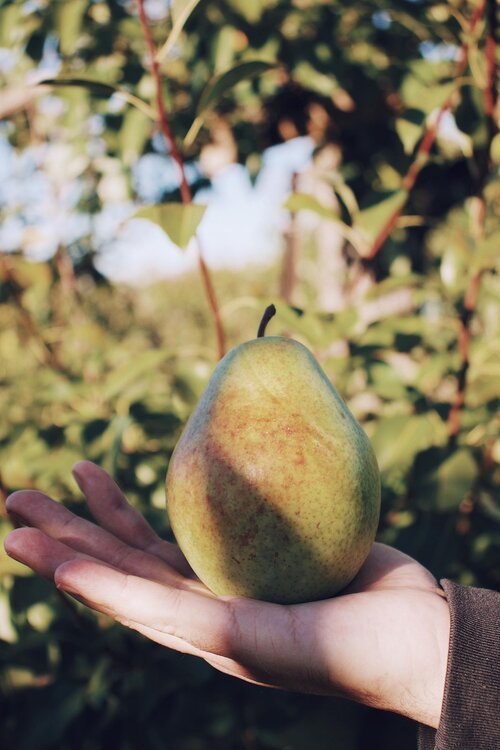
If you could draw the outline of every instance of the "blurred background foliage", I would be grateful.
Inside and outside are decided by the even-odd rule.
[[[255,177],[265,148],[279,140],[279,91],[293,83],[301,86],[308,102],[320,102],[330,119],[317,153],[329,142],[342,145],[342,163],[336,173],[321,177],[333,204],[298,189],[288,198],[289,221],[280,258],[268,267],[213,273],[228,348],[254,335],[262,310],[270,300],[278,303],[271,333],[293,335],[312,349],[372,439],[382,473],[383,499],[379,539],[410,553],[438,576],[496,589],[500,584],[500,537],[498,404],[500,375],[499,146],[487,39],[494,35],[495,3],[319,0],[235,0],[167,3],[151,0],[145,4],[159,49],[186,7],[194,9],[161,65],[169,122],[180,144],[200,112],[200,96],[210,101],[197,137],[183,150],[187,163],[193,163],[214,135],[210,124],[222,118],[234,134],[238,160]],[[35,228],[22,198],[2,195],[3,222],[22,221],[20,245],[0,255],[0,473],[2,498],[17,488],[38,487],[84,516],[87,512],[70,474],[73,463],[85,457],[106,467],[162,536],[169,537],[163,485],[170,454],[215,365],[217,354],[214,330],[201,279],[194,273],[142,287],[109,284],[92,264],[97,249],[93,221],[116,196],[136,202],[133,166],[144,153],[165,152],[147,109],[154,109],[154,88],[135,2],[21,0],[0,3],[1,130],[20,159],[34,148],[45,150],[38,166],[62,200],[78,181],[78,199],[67,213],[84,218],[86,228],[41,263],[28,258]],[[55,588],[3,554],[0,560],[0,744],[20,750],[92,750],[104,747],[186,750],[414,748],[416,730],[408,721],[340,701],[278,693],[237,683],[190,657],[170,653],[62,598]],[[328,259],[317,251],[318,228],[340,227],[343,235],[341,301],[328,306]],[[248,78],[237,72],[221,86],[221,74],[243,63],[256,61],[280,65]],[[441,106],[455,115],[428,146],[422,144]],[[396,207],[402,210],[387,238],[370,258],[370,248]],[[2,538],[13,527],[2,504],[0,523]],[[178,201],[178,188],[172,183],[160,200]],[[416,163],[421,170],[410,189],[407,178]],[[69,220],[63,208],[53,222]]]

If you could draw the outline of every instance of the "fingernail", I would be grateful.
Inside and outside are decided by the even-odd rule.
[[[58,590],[72,595],[76,595],[78,593],[76,588],[71,586],[71,584],[68,584],[60,582],[56,582],[56,587]]]
[[[17,494],[17,492],[12,494],[6,499],[5,506],[8,513],[10,519],[13,523],[17,523],[21,525],[26,525],[26,520],[23,516],[22,512],[20,512],[18,508],[14,508],[16,502],[15,497]]]
[[[17,495],[22,491],[17,491],[12,493],[6,498],[5,505],[6,509],[10,512],[12,512],[10,510],[11,506],[15,503]]]
[[[78,585],[70,580],[68,580],[68,571],[66,570],[68,566],[72,567],[72,561],[67,561],[58,566],[54,573],[54,581],[58,589],[63,590],[71,594],[78,593]]]
[[[82,472],[83,467],[81,461],[73,466],[72,470],[72,474],[76,482],[81,489],[85,482],[85,478],[83,470]]]
[[[16,549],[16,540],[18,536],[16,531],[11,532],[5,537],[3,547],[8,556],[14,559],[19,562],[24,562],[18,555],[20,555]]]

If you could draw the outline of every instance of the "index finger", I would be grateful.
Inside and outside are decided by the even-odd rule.
[[[55,571],[54,579],[57,586],[81,599],[94,609],[107,613],[124,624],[133,622],[186,642],[196,648],[209,653],[227,656],[230,649],[233,622],[228,604],[210,595],[170,586],[119,571],[94,560],[74,559],[62,563]]]
[[[119,539],[129,545],[158,556],[181,574],[192,577],[193,573],[184,556],[177,546],[161,539],[138,511],[130,505],[119,487],[107,473],[101,468],[89,461],[82,461],[73,466],[73,474],[76,481],[86,498],[90,511],[98,523]]]

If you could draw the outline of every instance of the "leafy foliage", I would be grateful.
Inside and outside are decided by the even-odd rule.
[[[175,244],[184,250],[196,233],[197,229],[205,211],[205,206],[192,204],[184,205],[177,203],[171,203],[141,207],[132,218],[139,218],[146,219],[160,226]]]

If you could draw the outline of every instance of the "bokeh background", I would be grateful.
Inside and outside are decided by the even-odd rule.
[[[264,306],[275,301],[279,313],[269,326],[271,333],[291,335],[309,346],[370,436],[381,467],[383,496],[379,539],[413,555],[437,576],[495,589],[500,585],[499,421],[500,369],[499,188],[494,2],[298,0],[149,0],[144,5],[160,63],[162,95],[196,206],[181,207],[179,171],[155,118],[155,82],[135,1],[21,0],[0,3],[0,497],[0,531],[3,538],[12,527],[3,504],[9,491],[38,487],[84,516],[87,512],[69,471],[83,457],[106,467],[163,537],[170,537],[163,486],[170,454],[222,350],[254,336]],[[193,658],[171,653],[75,604],[1,552],[0,559],[0,745],[18,750],[157,750],[265,750],[399,750],[415,748],[415,726],[407,720],[337,700],[275,692],[237,683]],[[200,246],[207,265],[224,336],[218,335],[199,262]]]

